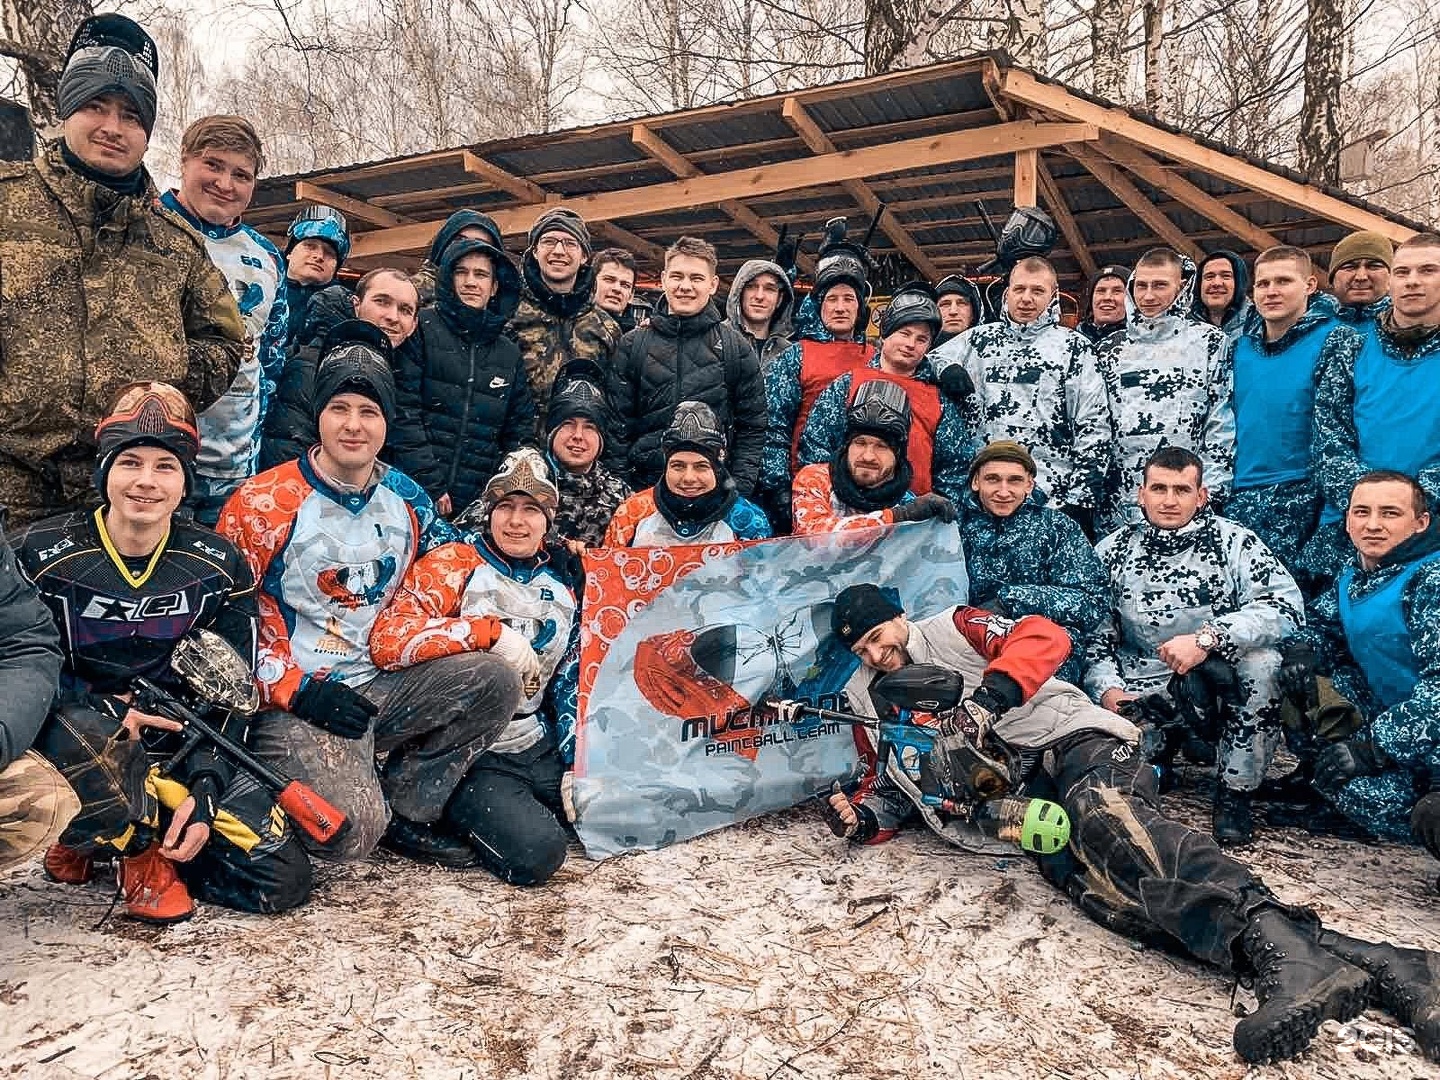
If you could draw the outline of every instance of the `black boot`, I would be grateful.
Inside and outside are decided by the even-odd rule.
[[[1214,805],[1212,832],[1215,841],[1223,847],[1247,845],[1253,841],[1252,793],[1232,790],[1221,781],[1217,783]]]
[[[1402,948],[1386,943],[1372,943],[1350,937],[1331,930],[1322,930],[1317,943],[1327,951],[1371,974],[1370,1000],[1405,1026],[1412,1028],[1422,1050],[1431,1060],[1440,1061],[1440,954],[1426,950]]]
[[[433,826],[412,821],[395,815],[380,842],[382,847],[418,862],[427,863],[458,869],[472,868],[478,865],[478,856],[468,842],[439,831]]]
[[[1316,944],[1314,931],[1289,919],[1275,907],[1262,907],[1252,915],[1239,944],[1253,971],[1259,1007],[1235,1026],[1234,1043],[1237,1052],[1244,1061],[1263,1064],[1295,1057],[1308,1046],[1324,1019],[1349,1020],[1363,1012],[1372,979],[1367,972],[1339,959]]]

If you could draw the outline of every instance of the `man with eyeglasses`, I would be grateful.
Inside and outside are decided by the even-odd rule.
[[[537,415],[545,417],[552,386],[559,371],[573,359],[586,359],[605,367],[621,336],[620,326],[612,316],[594,305],[595,272],[589,262],[592,253],[588,228],[578,214],[564,207],[555,207],[542,214],[529,232],[529,248],[522,258],[522,287],[520,304],[510,321],[510,332],[520,347]]]

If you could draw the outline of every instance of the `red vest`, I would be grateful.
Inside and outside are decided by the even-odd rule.
[[[852,403],[859,388],[863,383],[876,379],[881,379],[900,385],[905,391],[911,407],[912,418],[906,455],[912,471],[911,491],[917,495],[931,493],[933,483],[932,470],[935,436],[942,413],[942,404],[939,387],[912,377],[888,373],[878,369],[866,368],[853,372],[849,398]]]
[[[801,402],[792,434],[791,457],[791,475],[799,468],[798,453],[801,436],[815,399],[831,383],[843,374],[862,368],[872,354],[872,347],[862,342],[848,341],[820,342],[808,339],[801,339],[802,355],[799,379]]]

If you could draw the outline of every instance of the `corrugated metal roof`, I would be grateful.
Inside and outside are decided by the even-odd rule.
[[[641,123],[703,175],[750,172],[813,155],[783,111],[788,96],[796,99],[810,119],[841,151],[875,147],[1005,122],[985,82],[985,72],[1019,71],[1001,54],[984,54],[956,62],[755,99],[302,174],[264,179],[258,185],[249,220],[272,235],[281,234],[297,207],[295,184],[305,180],[412,221],[437,224],[462,206],[495,213],[532,203],[465,169],[466,151],[524,183],[501,185],[519,190],[541,178],[549,198],[563,200],[670,184],[676,175],[632,140],[632,124]],[[944,266],[982,262],[991,237],[973,206],[978,198],[998,224],[1012,202],[1013,157],[1008,154],[867,177],[874,196],[894,207],[895,219],[929,258]],[[1110,190],[1058,146],[1040,155],[1095,260],[1133,256],[1159,242]],[[1158,163],[1283,240],[1315,249],[1331,245],[1350,228],[1195,167],[1152,153]],[[769,246],[717,204],[635,213],[632,205],[613,224],[662,247],[683,233],[708,235],[720,248],[723,273],[732,272],[742,260],[768,253]],[[739,198],[760,220],[809,235],[812,249],[826,218],[847,213],[855,230],[865,228],[854,182],[842,185],[818,166],[803,188]],[[1120,166],[1127,178],[1202,249],[1245,246],[1209,220]],[[1129,117],[1290,180],[1304,181],[1290,170],[1256,160],[1128,109]],[[357,261],[357,265],[416,264],[424,244]],[[1417,226],[1337,190],[1311,188],[1413,230]],[[1061,245],[1054,258],[1063,276],[1079,275],[1080,260]],[[1037,76],[1081,101],[1114,109],[1114,105]],[[879,229],[873,239],[877,252],[894,252],[896,244]],[[352,230],[359,237],[380,227],[351,214]],[[1008,115],[1022,118],[1028,111],[1011,100]]]

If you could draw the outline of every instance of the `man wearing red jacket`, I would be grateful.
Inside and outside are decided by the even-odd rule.
[[[1249,868],[1224,854],[1210,836],[1169,819],[1159,809],[1155,770],[1137,752],[1137,731],[1128,721],[1093,704],[1080,689],[1052,677],[1071,651],[1065,630],[1039,615],[1013,621],[963,605],[911,622],[891,596],[869,583],[842,590],[832,613],[832,632],[863,661],[845,689],[852,712],[879,720],[870,686],[879,676],[914,663],[940,666],[960,673],[971,690],[957,711],[961,725],[973,725],[1007,746],[1020,762],[1014,793],[1055,793],[1073,823],[1068,847],[1041,859],[1041,873],[1075,899],[1086,914],[1108,928],[1149,943],[1180,947],[1201,961],[1254,976],[1259,1006],[1235,1027],[1234,1046],[1245,1061],[1264,1062],[1293,1058],[1311,1042],[1322,1020],[1357,1017],[1372,994],[1404,1023],[1412,1025],[1428,1055],[1440,1053],[1440,955],[1359,941],[1321,927],[1314,912],[1282,903]],[[872,749],[865,759],[869,767],[857,790],[833,795],[825,810],[831,830],[858,843],[877,843],[890,837],[917,808],[901,801],[895,757],[878,762]],[[926,820],[947,836],[946,815],[925,807]]]

